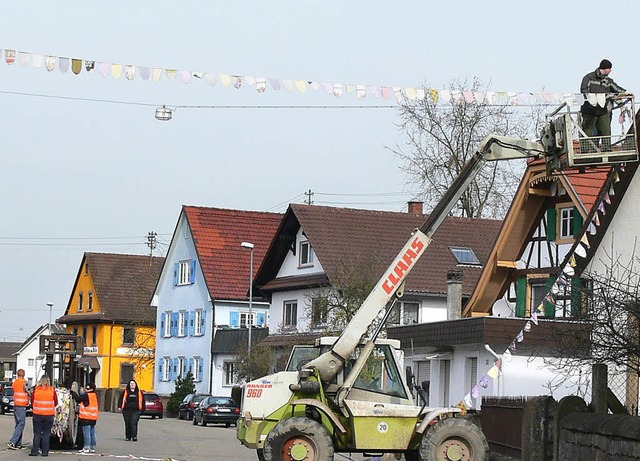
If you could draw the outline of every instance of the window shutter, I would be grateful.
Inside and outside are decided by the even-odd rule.
[[[164,374],[163,373],[163,369],[164,359],[161,359],[159,362],[158,375],[158,381],[162,381],[163,379]]]
[[[202,358],[200,358],[199,361],[200,366],[199,367],[199,374],[198,379],[199,381],[203,381],[203,368],[204,362]]]
[[[584,220],[582,216],[577,207],[574,207],[573,212],[573,234],[574,238],[577,238],[580,234],[581,230],[583,226]]]
[[[164,336],[165,328],[165,321],[166,313],[162,313],[161,316],[161,333],[160,331],[161,336]]]
[[[188,371],[192,373],[193,376],[194,370],[194,359],[192,356],[189,360]]]
[[[230,312],[230,326],[235,328],[239,328],[240,324],[239,312],[235,311],[236,312]]]
[[[527,281],[526,277],[522,277],[517,279],[516,286],[516,317],[525,317],[526,312],[527,296]]]
[[[547,240],[551,242],[556,240],[557,218],[557,211],[554,207],[547,210]]]
[[[179,313],[177,312],[172,312],[171,317],[172,315],[171,324],[171,336],[177,336],[178,334],[178,329]]]
[[[547,317],[554,318],[556,314],[556,308],[555,304],[545,300],[543,303],[544,307],[545,316]],[[546,280],[546,291],[548,295],[556,279],[555,277],[551,277]],[[532,307],[535,309],[537,306]]]
[[[170,378],[172,381],[177,379],[177,367],[178,359],[176,358],[172,358],[171,361],[172,365],[171,369]]]
[[[195,333],[195,311],[190,311],[189,313],[188,311],[189,317],[189,335],[193,336]]]
[[[583,279],[574,276],[571,280],[571,316],[575,318],[581,317],[583,313],[583,288],[584,286]]]
[[[258,326],[262,326],[262,327],[266,326],[266,314],[264,313],[258,313],[257,318],[258,322]]]
[[[203,336],[205,333],[205,328],[206,324],[205,319],[206,311],[204,310],[202,310],[201,319],[201,329],[200,331]]]
[[[196,265],[196,261],[195,259],[191,261],[191,262],[190,283],[193,284],[195,283]]]
[[[179,265],[179,263],[174,263],[174,286],[177,286],[178,284]]]

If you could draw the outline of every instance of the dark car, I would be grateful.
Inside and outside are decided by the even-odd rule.
[[[233,399],[229,397],[213,396],[209,396],[202,400],[199,405],[195,408],[193,419],[193,426],[199,423],[205,427],[208,423],[215,424],[225,424],[226,428],[232,424],[237,426],[237,421],[240,415],[240,408]]]
[[[144,416],[151,416],[152,419],[158,418],[162,419],[164,410],[163,403],[160,397],[156,393],[148,392],[143,391],[145,402],[145,408],[141,415]]]
[[[203,399],[209,396],[209,394],[188,394],[183,400],[180,404],[178,410],[178,418],[183,419],[192,420],[194,413],[195,409]]]
[[[8,411],[13,411],[14,407],[14,389],[10,386],[5,386],[2,390],[0,396],[0,414],[4,414]],[[27,415],[32,415],[32,407],[30,403],[27,409]]]

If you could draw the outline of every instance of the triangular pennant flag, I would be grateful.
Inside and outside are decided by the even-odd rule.
[[[122,76],[123,66],[120,64],[113,64],[112,62],[111,67],[111,74],[113,78],[117,80],[118,79]]]
[[[426,95],[425,92],[426,91],[422,88],[418,88],[417,90],[416,88],[416,99],[420,100],[424,100]]]
[[[516,340],[514,339],[505,352],[510,351],[515,352],[517,350],[516,345]]]
[[[538,317],[537,312],[534,311],[531,315],[531,319],[533,323],[537,326],[538,324]]]
[[[171,80],[175,80],[177,76],[177,70],[173,69],[166,69],[165,71],[167,78],[169,78]]]
[[[472,401],[470,393],[468,393],[464,398],[464,403],[467,407],[469,409],[473,407],[473,401]]]
[[[333,92],[334,96],[339,97],[341,97],[343,93],[343,85],[340,83],[334,83],[333,86]]]
[[[586,248],[590,248],[590,244],[586,232],[582,237],[580,241]]]
[[[569,276],[573,276],[575,273],[575,271],[573,267],[569,264],[566,264],[563,269],[563,273]]]
[[[527,333],[531,331],[532,326],[531,325],[531,321],[527,321],[523,329]]]
[[[381,92],[383,99],[387,100],[390,99],[393,94],[392,88],[384,86],[381,88]]]
[[[523,342],[524,340],[524,332],[522,329],[518,334],[516,338],[518,342]]]
[[[135,77],[135,73],[136,69],[135,65],[125,65],[124,70],[124,74],[126,79],[129,80],[133,80]]]
[[[493,379],[495,379],[499,376],[499,372],[498,368],[494,365],[487,373],[487,375]]]
[[[620,178],[617,170],[616,172],[615,170],[614,175],[614,184],[620,181]]]
[[[244,80],[242,76],[234,76],[234,88],[239,89],[242,87]]]
[[[476,383],[476,385],[474,385],[471,391],[471,395],[474,399],[478,399],[479,395],[479,387]]]
[[[95,65],[95,61],[85,61],[85,70],[87,73],[92,74],[94,73]]]
[[[435,104],[437,104],[439,100],[440,96],[440,93],[435,89],[429,89],[429,94],[431,101]]]
[[[230,75],[221,73],[219,76],[220,81],[224,87],[229,87],[231,84],[231,77]]]
[[[161,68],[152,68],[152,78],[155,83],[159,83],[162,77],[162,75],[163,73]]]
[[[45,59],[45,67],[48,72],[52,72],[56,67],[56,57],[54,56],[46,56]]]
[[[333,93],[333,84],[327,82],[323,82],[322,81],[321,86],[327,94],[332,95]]]
[[[197,78],[201,80],[204,78],[205,74],[204,72],[196,71],[195,71],[191,73],[193,77]]]
[[[613,184],[610,186],[609,193],[610,196],[615,196],[615,190]]]
[[[78,59],[72,59],[71,66],[72,72],[76,75],[78,75],[82,70],[82,60]]]
[[[571,255],[571,257],[569,259],[569,263],[573,269],[574,268],[577,266],[576,258],[575,260],[575,255]]]
[[[602,213],[603,216],[607,215],[606,214],[604,204],[603,202],[600,202],[598,207],[598,211]]]
[[[406,98],[412,101],[416,99],[417,96],[416,89],[411,87],[407,87],[406,89],[405,87],[403,92]]]
[[[365,85],[357,85],[356,88],[356,92],[358,99],[362,100],[363,99],[366,97],[366,89]]]
[[[605,192],[604,199],[604,200],[607,204],[611,204],[611,199],[608,192]]]
[[[594,223],[596,226],[600,226],[600,221],[598,213],[595,213],[594,218]]]
[[[477,92],[473,92],[473,95],[475,100],[478,104],[482,104],[484,101],[484,92],[480,91],[475,91]]]
[[[320,89],[320,84],[318,82],[312,81],[310,82],[308,82],[310,88],[311,88],[316,91]]]
[[[485,389],[488,387],[489,383],[488,379],[488,375],[484,375],[480,380],[479,383],[480,387],[485,388]]]
[[[512,355],[510,350],[508,348],[507,351],[506,349],[502,355],[502,356],[506,362],[511,362],[512,358]]]
[[[282,84],[285,91],[290,92],[288,93],[293,93],[295,88],[294,82],[291,80],[283,80]]]
[[[207,82],[210,86],[214,86],[216,83],[216,74],[211,72],[212,73],[207,73],[205,74],[205,78]]]
[[[466,103],[470,103],[469,104],[474,102],[474,95],[472,91],[464,91],[463,94],[464,99]]]
[[[305,93],[307,89],[307,82],[303,80],[298,80],[296,81],[295,82],[295,86],[298,92],[303,93]]]
[[[62,73],[66,73],[69,69],[70,65],[70,61],[69,58],[63,57],[59,57],[58,60],[58,65],[59,69]]]
[[[110,71],[110,67],[109,63],[105,62],[99,62],[98,65],[98,70],[99,74],[103,77],[107,77],[108,76]]]
[[[376,98],[380,98],[381,96],[381,91],[379,87],[375,85],[370,85],[369,88],[369,90],[372,96],[373,96]]]
[[[26,52],[19,52],[19,57],[20,65],[24,67],[30,66],[31,64],[31,54]]]
[[[256,82],[256,81],[255,77],[251,76],[245,76],[245,78],[244,78],[247,85],[252,86],[254,86]]]
[[[447,90],[442,90],[439,92],[440,96],[440,100],[441,98],[443,102],[449,102],[451,99],[451,93]]]
[[[16,51],[14,50],[7,50],[9,49],[5,50],[5,61],[7,65],[11,65],[15,62],[16,58]]]
[[[34,68],[39,68],[43,66],[44,62],[44,56],[40,54],[35,54],[33,55],[32,56],[32,64]]]
[[[266,91],[266,79],[261,77],[257,77],[259,78],[256,78],[256,90],[260,93],[262,93]]]
[[[278,91],[281,89],[281,81],[278,79],[269,79],[269,82],[273,90]]]
[[[352,84],[348,84],[347,83],[346,88],[347,93],[353,93],[355,91],[356,87],[356,86]]]
[[[139,72],[142,79],[143,80],[148,80],[150,76],[150,69],[147,67],[138,67]]]
[[[586,248],[580,243],[578,244],[577,244],[574,251],[575,251],[575,255],[576,255],[582,258],[586,258],[587,252],[586,253]]]

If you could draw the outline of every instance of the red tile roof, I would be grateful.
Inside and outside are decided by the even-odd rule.
[[[192,234],[201,267],[212,299],[223,299],[246,300],[248,295],[250,268],[250,250],[240,246],[243,241],[254,243],[254,274],[256,274],[282,219],[282,214],[274,213],[188,206],[184,206],[183,211],[186,215]]]
[[[574,170],[568,171],[564,173],[565,176],[574,189],[588,213],[594,205],[599,194],[606,181],[612,168],[600,168],[598,169],[591,169],[581,172]]]
[[[354,262],[373,264],[373,273],[379,278],[409,238],[413,230],[423,224],[427,215],[419,214],[339,208],[312,205],[292,204],[285,217],[278,236],[274,242],[274,250],[265,261],[264,268],[255,283],[260,286],[272,280],[286,255],[291,236],[301,227],[309,240],[319,261],[330,280],[336,280],[345,263]],[[501,225],[501,221],[482,219],[447,217],[435,235],[433,242],[407,279],[406,286],[407,291],[435,293],[447,293],[446,273],[450,269],[463,269],[463,293],[468,294],[474,289],[481,271],[481,267],[459,266],[448,247],[453,246],[471,247],[482,263],[486,260]]]

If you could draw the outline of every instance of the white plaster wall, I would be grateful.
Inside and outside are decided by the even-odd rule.
[[[315,253],[313,255],[313,266],[301,268],[298,267],[299,263],[299,243],[302,241],[306,241],[307,239],[302,233],[302,228],[300,228],[297,233],[295,243],[296,253],[295,255],[289,250],[280,268],[276,277],[277,278],[292,276],[308,275],[318,273],[324,273],[322,266]]]
[[[213,359],[212,376],[211,375],[212,388],[211,393],[214,395],[231,397],[231,390],[233,386],[224,386],[224,362],[229,361],[235,361],[235,355],[229,354],[216,354]]]

